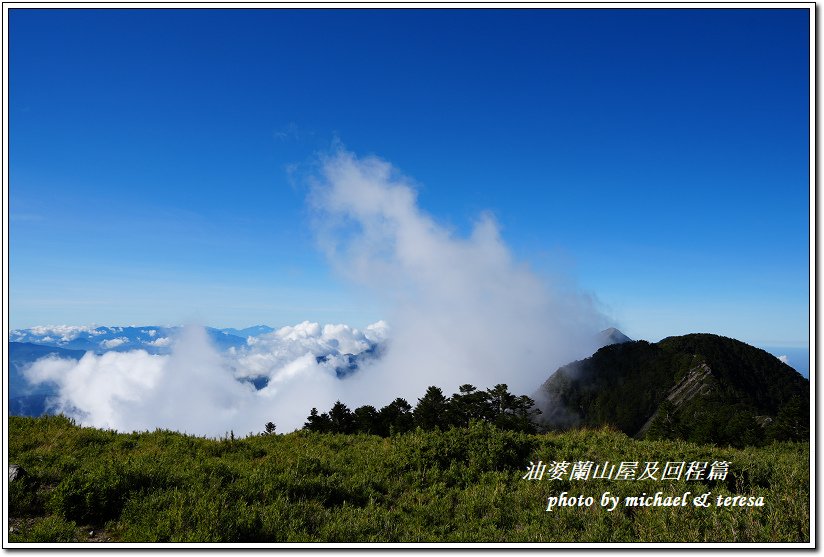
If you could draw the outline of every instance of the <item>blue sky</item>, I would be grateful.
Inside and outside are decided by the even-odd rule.
[[[363,326],[384,316],[384,307],[334,273],[317,247],[306,202],[306,180],[319,156],[340,143],[358,156],[378,155],[418,182],[420,208],[463,235],[483,211],[493,212],[514,255],[547,276],[561,274],[597,298],[603,309],[630,337],[654,340],[678,333],[713,332],[761,345],[806,346],[809,333],[809,75],[807,10],[57,10],[11,9],[9,19],[10,327],[44,324],[168,324],[196,320],[217,326],[282,325],[308,320]]]

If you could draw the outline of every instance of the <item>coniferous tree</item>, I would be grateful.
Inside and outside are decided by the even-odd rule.
[[[399,397],[389,404],[381,409],[379,413],[379,421],[381,425],[381,435],[386,436],[396,433],[403,433],[411,430],[414,426],[414,419],[411,405],[404,399]]]
[[[450,424],[459,427],[467,427],[472,420],[485,421],[489,421],[491,412],[491,409],[488,398],[487,393],[483,391],[478,391],[476,387],[470,384],[464,384],[459,387],[459,393],[455,393],[452,397],[450,407]]]
[[[327,412],[319,415],[317,408],[312,408],[305,424],[304,425],[304,429],[315,432],[322,433],[330,432],[332,427],[331,421]]]
[[[338,400],[333,406],[329,413],[329,417],[331,422],[331,431],[334,433],[354,433],[355,429],[355,419],[352,413],[345,404]]]
[[[501,426],[505,425],[514,411],[515,397],[509,393],[507,384],[499,384],[492,388],[486,390],[487,407],[491,421],[497,425]]]
[[[355,425],[355,431],[359,433],[372,434],[379,434],[380,428],[378,412],[374,406],[366,405],[355,409],[354,413]]]
[[[538,415],[542,413],[540,409],[537,408],[533,399],[525,395],[521,395],[514,400],[513,407],[513,414],[514,418],[512,425],[509,429],[530,433],[535,433],[537,430],[536,424]]]
[[[446,398],[440,388],[434,386],[430,386],[422,398],[420,398],[414,412],[414,421],[415,425],[425,430],[440,429],[445,429],[448,425],[447,411],[449,399]]]

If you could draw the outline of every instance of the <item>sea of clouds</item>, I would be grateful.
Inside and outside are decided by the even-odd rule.
[[[88,354],[78,361],[50,358],[36,362],[25,373],[31,382],[53,381],[59,389],[52,406],[84,424],[126,431],[165,428],[218,437],[231,430],[239,435],[261,431],[265,422],[274,421],[282,433],[301,427],[311,408],[326,410],[338,399],[353,407],[369,403],[379,408],[400,395],[414,404],[430,384],[450,393],[466,382],[484,388],[505,382],[515,394],[531,394],[558,366],[593,353],[598,333],[607,323],[590,296],[536,274],[526,262],[515,260],[491,214],[480,214],[469,235],[459,236],[419,208],[414,184],[389,163],[376,157],[359,158],[343,149],[322,158],[307,199],[313,213],[318,242],[341,277],[367,289],[387,308],[386,320],[360,330],[346,325],[298,324],[247,340],[247,346],[218,352],[202,327],[186,326],[171,341],[171,354],[154,355],[142,350]],[[335,371],[346,354],[361,354],[377,344],[383,347],[380,357],[362,361],[357,371],[340,379]],[[258,390],[247,378],[267,377],[267,386]],[[71,337],[72,328],[59,332]]]

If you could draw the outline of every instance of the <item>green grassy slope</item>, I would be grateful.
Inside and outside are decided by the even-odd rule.
[[[236,439],[210,440],[166,431],[126,434],[77,427],[63,417],[9,418],[10,462],[21,465],[28,474],[9,486],[10,541],[64,541],[359,542],[809,542],[809,443],[787,443],[740,450],[696,445],[680,441],[638,441],[611,430],[582,430],[543,435],[502,432],[482,423],[444,432],[413,432],[388,438],[362,435],[336,435],[301,432]],[[523,481],[529,461],[642,461],[730,461],[729,473],[725,481],[676,481],[559,480]],[[658,492],[675,496],[687,491],[698,494],[764,496],[764,507],[621,507],[608,513],[597,501],[605,490],[622,497]],[[564,507],[546,513],[547,498],[562,493],[595,497],[593,507]]]

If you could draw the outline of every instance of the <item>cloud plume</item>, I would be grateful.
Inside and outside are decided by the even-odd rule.
[[[392,344],[385,357],[370,370],[351,381],[378,383],[377,391],[415,396],[432,383],[451,390],[466,382],[482,387],[504,382],[518,392],[531,392],[559,365],[588,354],[594,347],[594,337],[605,322],[588,296],[549,283],[531,271],[527,264],[516,260],[502,238],[496,221],[488,214],[481,214],[468,237],[457,236],[418,207],[414,185],[389,163],[375,157],[360,159],[343,150],[324,160],[321,179],[316,183],[311,200],[319,216],[321,244],[337,269],[390,304],[387,319],[392,326]]]

